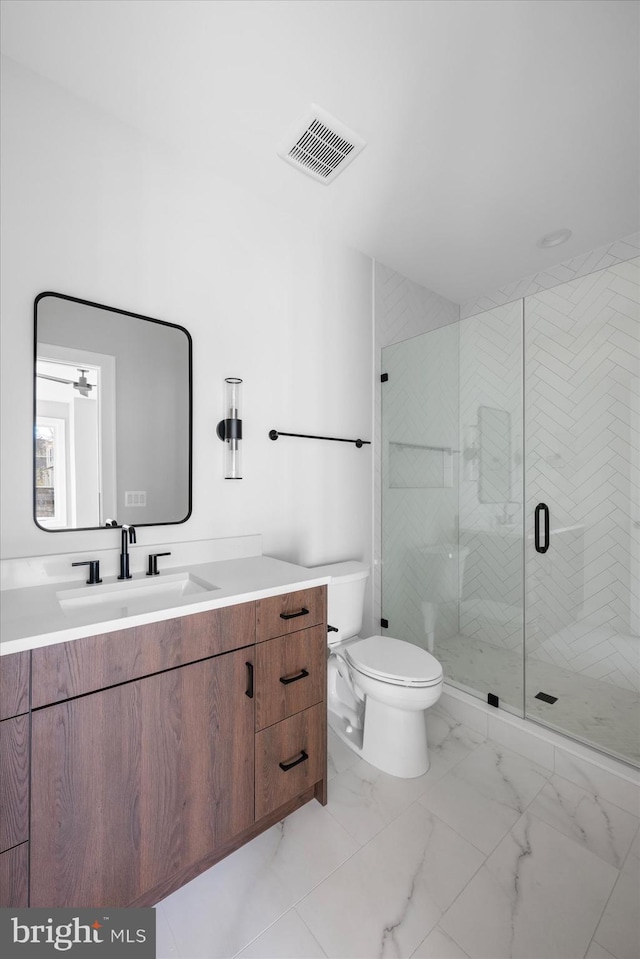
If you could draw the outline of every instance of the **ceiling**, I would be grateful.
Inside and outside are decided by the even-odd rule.
[[[467,300],[639,230],[639,3],[631,0],[247,0],[2,0],[2,52],[156,139],[190,155],[196,162],[313,225],[337,233],[340,239],[457,303]],[[365,138],[366,148],[332,184],[320,184],[281,160],[276,152],[287,132],[313,101]],[[560,227],[573,230],[572,240],[559,248],[541,250],[535,241]]]

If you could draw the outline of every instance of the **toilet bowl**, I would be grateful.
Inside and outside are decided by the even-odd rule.
[[[443,668],[430,653],[410,643],[387,636],[360,637],[364,596],[369,569],[361,563],[345,562],[317,568],[318,574],[331,576],[328,586],[329,659],[328,664],[328,705],[330,726],[348,747],[374,766],[392,775],[404,778],[414,778],[427,772],[429,764],[425,711],[440,698],[443,682]]]

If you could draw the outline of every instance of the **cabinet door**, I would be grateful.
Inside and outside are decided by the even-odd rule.
[[[25,842],[0,854],[0,907],[9,908],[26,908],[28,904],[28,843]]]
[[[29,711],[30,654],[27,650],[12,654],[8,654],[2,657],[0,672],[0,721]]]
[[[0,722],[0,853],[29,839],[29,715],[22,715]]]
[[[207,855],[252,824],[254,809],[254,701],[247,696],[247,663],[253,652],[246,648],[39,710],[33,713],[31,852],[31,906],[125,906]]]

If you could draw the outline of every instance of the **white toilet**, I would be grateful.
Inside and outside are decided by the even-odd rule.
[[[405,778],[422,776],[429,768],[425,716],[425,710],[437,702],[443,687],[443,671],[441,665],[430,653],[410,643],[386,636],[358,637],[362,624],[364,595],[370,568],[358,562],[349,561],[316,568],[316,573],[332,577],[328,585],[328,622],[329,626],[328,697],[329,723],[334,732],[355,752],[372,765],[392,775]]]

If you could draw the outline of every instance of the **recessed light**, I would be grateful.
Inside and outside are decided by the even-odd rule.
[[[561,229],[545,235],[537,241],[537,246],[540,248],[548,248],[557,246],[562,244],[569,240],[572,235],[572,231],[568,229]]]

